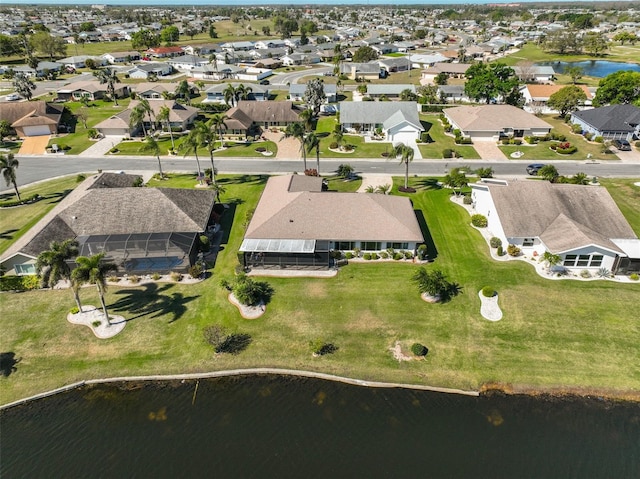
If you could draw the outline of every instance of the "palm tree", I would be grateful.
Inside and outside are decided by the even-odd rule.
[[[235,96],[236,102],[240,100],[247,100],[252,91],[252,87],[250,86],[245,86],[244,84],[240,84],[235,90]]]
[[[160,156],[160,146],[158,142],[154,136],[148,136],[145,141],[146,143],[143,148],[143,151],[148,151],[152,153],[157,158],[159,170],[160,179],[164,179],[164,176],[161,163]]]
[[[143,134],[146,138],[147,135],[146,128],[144,124],[145,111],[140,105],[136,105],[133,109],[131,109],[129,121],[129,127],[132,134],[138,127],[142,126]]]
[[[200,143],[206,145],[208,151],[210,156],[211,168],[211,179],[213,184],[216,184],[215,174],[216,172],[214,161],[214,156],[215,144],[217,137],[217,135],[211,121],[206,123],[203,121],[199,121],[194,124],[194,130],[198,131]]]
[[[39,254],[36,261],[36,269],[41,278],[43,284],[52,289],[61,279],[70,280],[71,286],[76,304],[80,313],[82,310],[79,294],[79,284],[76,280],[72,278],[71,271],[68,261],[77,256],[79,252],[77,240],[69,239],[62,242],[53,241],[50,245],[49,250],[44,251]]]
[[[320,155],[320,139],[315,133],[310,133],[306,136],[305,141],[307,150],[310,154],[315,148],[316,154],[316,169],[319,177],[320,175],[320,165],[319,161]]]
[[[5,180],[7,186],[13,185],[18,201],[21,201],[20,194],[17,186],[16,179],[16,171],[19,166],[19,161],[15,159],[13,153],[10,153],[6,155],[0,155],[0,170]]]
[[[201,140],[200,135],[197,129],[193,128],[189,132],[185,139],[182,143],[179,148],[185,152],[185,157],[189,152],[193,152],[195,156],[198,170],[198,178],[201,184],[202,184],[203,177],[198,155],[198,149],[201,145]]]
[[[235,106],[236,100],[236,90],[232,84],[228,84],[228,86],[223,90],[223,94],[225,103],[229,106]]]
[[[300,150],[302,153],[304,166],[304,170],[307,170],[306,156],[305,141],[306,132],[303,126],[300,122],[289,123],[285,131],[285,134],[283,138],[287,138],[291,137],[297,139],[300,143]]]
[[[219,183],[215,183],[212,185],[212,189],[214,192],[215,196],[218,203],[220,202],[220,195],[226,192],[226,189]]]
[[[302,121],[303,125],[304,126],[306,131],[310,132],[313,128],[313,112],[311,109],[307,108],[301,112],[299,116]]]
[[[221,147],[225,146],[224,145],[223,138],[223,129],[227,129],[226,120],[229,118],[223,113],[219,113],[213,115],[210,122],[212,128],[218,131],[218,135],[221,143]]]
[[[160,107],[158,114],[156,115],[156,119],[161,125],[165,124],[170,135],[172,150],[175,150],[175,146],[173,134],[170,122],[169,120],[170,116],[170,110],[168,106],[164,105],[165,106]]]
[[[336,124],[336,128],[333,133],[334,139],[340,149],[342,146],[344,135],[340,126]]]
[[[152,115],[154,115],[153,109],[152,108],[147,98],[141,98],[138,105],[143,112],[147,115],[151,128],[153,128],[154,123],[152,120]]]
[[[118,105],[117,99],[117,95],[115,93],[115,84],[119,81],[115,70],[107,68],[105,68],[94,71],[94,76],[99,80],[100,84],[107,84],[107,92],[112,100]]]
[[[402,143],[398,143],[398,144],[394,146],[393,153],[396,158],[400,157],[400,164],[405,164],[405,176],[404,189],[408,188],[409,163],[413,161],[415,152],[413,148]]]
[[[104,298],[104,294],[106,290],[106,278],[109,273],[117,271],[117,267],[114,263],[102,262],[106,253],[100,253],[90,257],[80,256],[76,258],[77,267],[72,271],[72,279],[79,284],[87,282],[91,284],[95,284],[97,288],[105,318],[108,326],[110,323],[106,304]]]
[[[186,80],[182,80],[178,85],[175,93],[176,97],[179,97],[184,99],[186,104],[190,105],[191,98],[190,95],[190,88]]]

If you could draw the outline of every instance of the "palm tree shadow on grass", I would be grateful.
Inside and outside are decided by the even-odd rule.
[[[133,316],[125,321],[129,321],[143,317],[148,317],[152,319],[158,318],[167,315],[171,315],[170,323],[175,322],[183,316],[187,309],[186,305],[190,302],[198,298],[198,296],[185,296],[179,292],[168,293],[170,289],[175,286],[171,284],[165,284],[159,287],[157,283],[145,283],[142,288],[128,289],[119,290],[116,294],[122,296],[108,307],[114,311],[132,314]]]
[[[438,251],[423,214],[422,210],[414,210],[417,219],[422,233],[424,238],[424,243],[427,247],[427,257],[429,261],[434,261],[438,255]]]
[[[437,178],[420,178],[419,180],[415,181],[413,185],[416,189],[433,190],[437,190],[442,189],[442,185],[439,182]]]
[[[217,182],[224,185],[225,184],[265,184],[269,177],[268,175],[251,175],[245,174],[243,175],[235,176],[228,178],[218,178]]]

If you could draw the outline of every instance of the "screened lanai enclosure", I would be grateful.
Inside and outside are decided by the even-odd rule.
[[[329,252],[329,241],[313,240],[271,239],[251,239],[245,238],[239,250],[243,255],[244,267],[267,269],[271,268],[326,269],[332,265]]]
[[[185,272],[196,261],[199,248],[199,234],[194,232],[164,232],[160,233],[142,233],[82,236],[78,237],[80,256],[90,256],[100,253],[105,253],[105,261],[115,263],[118,267],[119,272],[130,274],[163,273],[172,271]]]

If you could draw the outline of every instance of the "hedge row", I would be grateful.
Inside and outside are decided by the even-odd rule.
[[[40,286],[40,282],[38,276],[34,275],[30,275],[26,276],[4,276],[0,277],[0,291],[25,291],[38,289]]]

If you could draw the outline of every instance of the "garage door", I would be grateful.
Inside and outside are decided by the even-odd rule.
[[[23,128],[24,136],[35,136],[50,135],[51,133],[49,126],[45,125],[39,125],[35,126],[27,126]]]

